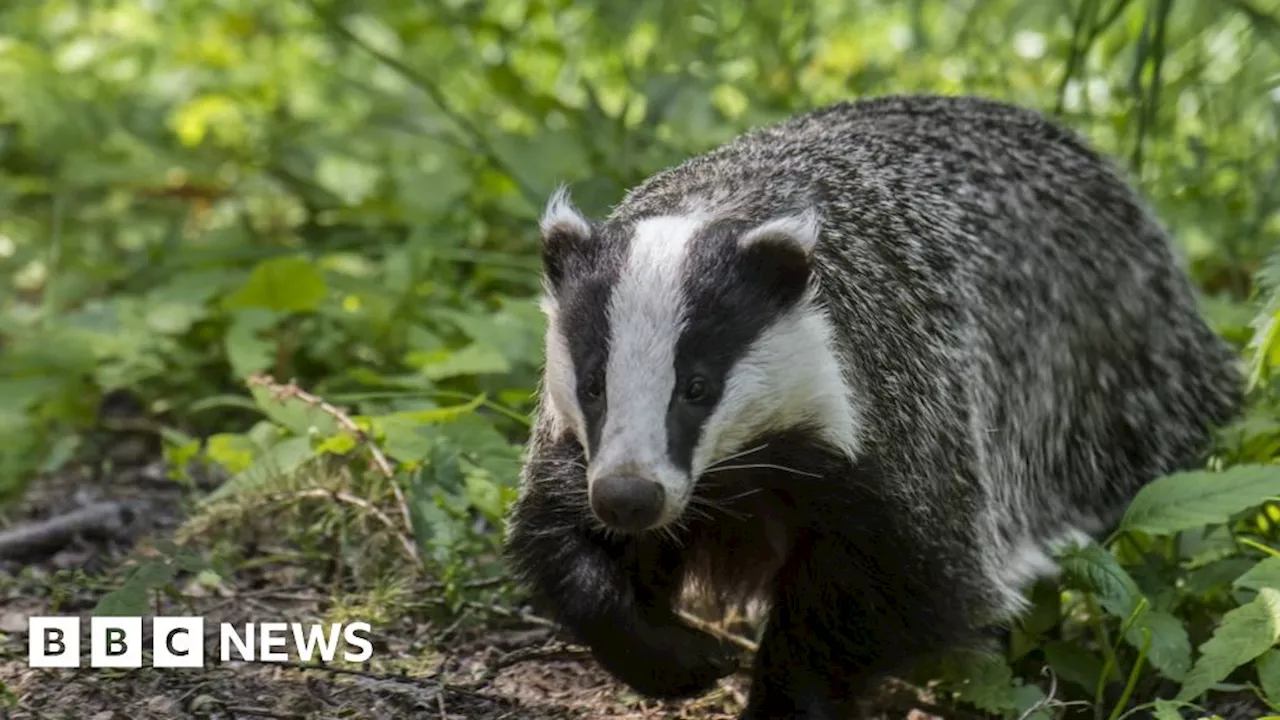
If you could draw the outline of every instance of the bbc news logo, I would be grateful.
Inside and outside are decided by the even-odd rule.
[[[337,658],[340,641],[346,641],[342,658],[349,662],[363,662],[371,657],[373,648],[368,635],[372,627],[366,622],[319,624],[265,622],[243,624],[223,623],[219,625],[219,654],[221,662],[288,662],[290,639],[298,658],[307,663],[317,655],[326,663]],[[144,635],[142,617],[90,617],[89,626],[90,668],[140,668],[143,664]],[[205,662],[204,617],[158,616],[151,619],[151,666],[165,668],[202,668]],[[81,619],[77,617],[31,616],[28,622],[29,668],[75,668],[81,666]]]

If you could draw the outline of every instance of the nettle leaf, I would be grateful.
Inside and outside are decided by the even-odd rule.
[[[135,583],[127,583],[107,593],[100,599],[91,612],[92,615],[104,617],[140,616],[146,613],[150,608],[149,588]]]
[[[92,610],[94,616],[141,616],[149,610],[149,592],[171,582],[176,575],[177,567],[163,559],[152,559],[141,563],[134,568],[125,582],[119,587],[103,596]]]
[[[1012,670],[1004,658],[998,655],[976,652],[956,652],[944,664],[947,686],[963,700],[982,710],[997,714],[1018,707],[1018,699],[1015,693]]]
[[[1042,704],[1045,698],[1045,692],[1039,687],[1032,684],[1023,684],[1012,687],[1011,694],[1013,707],[1005,710],[1005,717],[1011,720],[1054,720],[1052,708],[1046,704]]]
[[[1280,704],[1280,649],[1273,648],[1260,655],[1256,662],[1256,668],[1259,684],[1267,700],[1273,704]]]
[[[453,444],[470,466],[484,472],[500,483],[506,485],[512,484],[519,471],[522,447],[509,441],[486,418],[473,414],[460,417],[454,422],[440,426],[439,433]]]
[[[446,563],[462,533],[459,522],[445,507],[446,495],[461,489],[464,480],[456,452],[444,442],[436,442],[431,451],[429,460],[409,476],[407,498],[414,535],[418,545],[440,564]]]
[[[1232,583],[1233,587],[1241,589],[1260,590],[1265,587],[1280,590],[1280,557],[1270,556],[1256,564]]]
[[[314,433],[326,437],[336,434],[340,428],[336,419],[318,406],[314,406],[296,397],[286,395],[277,397],[275,392],[269,388],[255,385],[249,388],[257,406],[268,418],[289,430],[296,435],[307,437]]]
[[[1143,596],[1135,581],[1120,565],[1112,553],[1098,543],[1092,543],[1082,548],[1076,548],[1066,552],[1059,560],[1067,587],[1092,593],[1107,612],[1124,620],[1132,616],[1142,600]]]
[[[493,349],[510,365],[537,362],[540,357],[546,318],[535,300],[521,300],[506,300],[497,312],[471,313],[445,308],[436,314],[440,319],[449,321],[456,326],[477,344]]]
[[[1222,472],[1195,471],[1167,475],[1142,488],[1129,506],[1120,526],[1122,530],[1146,532],[1152,534],[1170,534],[1207,525],[1227,522],[1236,514],[1280,496],[1280,466],[1264,465],[1238,465]]]
[[[1171,700],[1158,699],[1153,702],[1152,713],[1153,720],[1186,720],[1180,711],[1183,703]]]
[[[414,463],[428,456],[434,447],[432,428],[405,418],[388,416],[371,419],[377,433],[381,438],[380,446],[387,455],[402,463]]]
[[[315,456],[308,437],[288,437],[270,446],[268,450],[256,459],[248,469],[233,477],[204,498],[202,504],[212,503],[245,490],[261,486],[271,479],[280,477],[295,472]]]
[[[225,298],[224,305],[227,309],[236,309],[254,307],[280,312],[307,312],[315,310],[326,297],[328,290],[324,277],[312,262],[300,256],[270,258],[256,266],[244,284],[235,292]]]
[[[271,366],[275,360],[276,342],[261,338],[261,333],[275,324],[280,317],[277,313],[259,308],[248,308],[235,312],[232,316],[232,321],[224,336],[224,344],[230,366],[234,375],[242,380]]]
[[[256,457],[257,449],[253,442],[245,435],[229,433],[221,433],[208,437],[205,446],[205,453],[207,457],[217,463],[231,473],[241,473],[251,467]]]
[[[448,435],[442,428],[454,423],[462,422],[484,403],[485,398],[482,394],[468,402],[451,406],[399,411],[379,416],[360,417],[356,421],[367,420],[376,435],[382,437],[382,447],[389,455],[403,462],[416,462],[426,457],[434,450],[437,438]],[[491,427],[484,421],[485,427]]]
[[[1180,620],[1168,612],[1152,610],[1134,579],[1118,562],[1113,554],[1101,545],[1093,543],[1083,548],[1070,551],[1060,559],[1067,587],[1092,593],[1107,612],[1124,621],[1134,618],[1125,635],[1125,640],[1135,648],[1142,648],[1144,641],[1144,629],[1151,634],[1151,644],[1148,651],[1148,660],[1167,677],[1178,681],[1191,666],[1191,649],[1189,637]]]
[[[1231,588],[1238,579],[1256,565],[1255,561],[1248,557],[1237,556],[1221,559],[1187,573],[1184,591],[1192,596],[1204,596]]]
[[[426,425],[433,425],[455,421],[474,412],[484,404],[486,399],[485,394],[479,394],[471,400],[464,403],[441,407],[430,407],[423,409],[406,410],[398,411],[369,419],[372,424],[376,425],[389,419]]]
[[[1076,643],[1061,641],[1052,641],[1045,644],[1043,650],[1047,664],[1062,680],[1073,683],[1092,693],[1096,688],[1104,667],[1104,662],[1101,657]]]
[[[1230,675],[1232,671],[1262,655],[1280,640],[1280,589],[1262,588],[1252,602],[1234,609],[1224,614],[1220,624],[1210,639],[1200,646],[1200,656],[1185,678],[1177,699],[1185,701],[1194,700]]]
[[[457,350],[428,352],[413,352],[406,358],[406,362],[417,367],[425,376],[436,381],[459,377],[495,374],[506,374],[512,370],[512,366],[500,351],[486,344],[473,342]]]
[[[1143,611],[1130,626],[1125,635],[1126,641],[1136,649],[1140,649],[1144,643],[1143,629],[1150,631],[1151,642],[1146,659],[1167,678],[1177,681],[1181,680],[1191,667],[1192,649],[1189,636],[1181,621],[1175,616],[1167,612],[1147,609]]]

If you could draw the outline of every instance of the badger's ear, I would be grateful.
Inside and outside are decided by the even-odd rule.
[[[549,199],[540,221],[542,264],[549,291],[553,293],[559,290],[568,265],[575,254],[581,252],[591,240],[592,229],[590,221],[577,210],[572,203],[566,187],[561,186]]]
[[[809,208],[799,212],[770,219],[743,234],[738,242],[740,248],[745,249],[763,244],[777,247],[799,253],[807,260],[812,254],[820,238],[822,222],[819,214],[815,209]]]
[[[766,277],[776,293],[789,298],[798,296],[807,288],[811,270],[811,261],[821,235],[822,219],[817,211],[811,208],[800,212],[771,219],[745,232],[738,240],[739,249],[755,268]]]

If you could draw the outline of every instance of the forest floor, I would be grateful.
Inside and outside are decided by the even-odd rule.
[[[93,538],[82,534],[39,555],[0,561],[0,718],[109,720],[286,718],[290,720],[412,718],[443,720],[696,718],[700,720],[731,720],[741,706],[745,677],[728,678],[720,690],[694,701],[662,703],[642,700],[604,674],[581,649],[564,643],[553,628],[535,618],[504,617],[499,613],[477,630],[407,620],[373,628],[374,658],[356,670],[349,666],[317,667],[300,663],[219,663],[217,623],[319,618],[333,590],[303,569],[276,558],[211,590],[194,583],[156,601],[155,613],[204,616],[206,659],[203,669],[90,669],[87,642],[81,642],[81,669],[31,669],[27,663],[27,618],[32,615],[77,614],[86,619],[100,598],[117,584],[128,557],[144,551],[151,540],[170,536],[181,523],[185,489],[166,479],[158,462],[108,473],[99,478],[83,470],[40,479],[0,522],[0,531],[26,527],[95,503],[116,500],[135,504],[130,521]],[[929,718],[909,707],[885,713],[884,718]],[[417,673],[390,670],[395,661],[416,663]],[[67,570],[78,579],[65,581]]]

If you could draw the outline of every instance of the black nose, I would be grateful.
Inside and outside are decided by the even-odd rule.
[[[592,510],[603,523],[617,530],[634,532],[647,529],[658,520],[662,512],[664,500],[664,490],[660,484],[640,477],[625,475],[608,475],[598,479],[591,487],[590,498]]]

